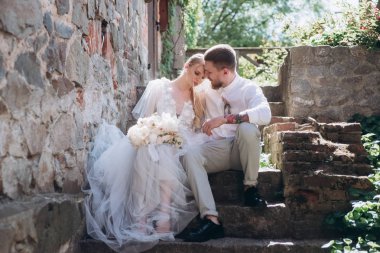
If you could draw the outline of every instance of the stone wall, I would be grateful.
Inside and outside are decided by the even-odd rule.
[[[380,51],[370,51],[360,47],[332,47],[326,46],[314,47],[305,46],[290,48],[286,63],[281,70],[283,90],[283,100],[286,104],[286,115],[290,116],[299,117],[311,116],[319,119],[323,121],[346,121],[355,113],[359,113],[367,116],[380,114]]]
[[[87,156],[95,130],[102,120],[116,124],[125,132],[130,117],[130,111],[136,100],[136,85],[144,85],[150,78],[147,68],[148,54],[148,23],[147,4],[140,0],[28,0],[5,0],[1,2],[0,15],[0,194],[13,198],[39,192],[61,192],[72,193],[79,192],[84,179],[83,173],[86,166]]]

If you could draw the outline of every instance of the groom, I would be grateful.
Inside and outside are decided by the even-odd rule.
[[[260,88],[250,80],[240,77],[236,71],[236,53],[230,45],[221,44],[210,48],[205,53],[205,73],[211,83],[212,88],[206,89],[205,94],[206,109],[205,114],[207,120],[202,127],[203,132],[211,136],[213,140],[205,143],[188,151],[183,158],[183,164],[188,176],[189,182],[197,203],[202,221],[199,227],[191,232],[185,237],[185,241],[202,242],[211,239],[224,237],[224,229],[219,220],[214,199],[211,190],[207,174],[227,170],[231,168],[244,170],[244,205],[259,208],[266,208],[266,203],[259,195],[256,188],[258,175],[260,152],[260,132],[257,125],[267,125],[271,119],[271,113],[269,105]]]

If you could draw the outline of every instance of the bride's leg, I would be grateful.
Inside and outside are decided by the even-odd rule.
[[[168,180],[160,180],[160,208],[159,210],[162,215],[156,224],[156,231],[160,233],[165,233],[170,232],[171,227],[170,224],[170,208],[172,193],[172,189],[171,182]]]

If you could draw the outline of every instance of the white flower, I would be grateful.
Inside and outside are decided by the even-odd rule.
[[[178,130],[178,123],[179,123],[177,118],[173,117],[169,114],[168,113],[164,113],[162,114],[162,118],[161,127],[165,130],[163,131],[170,132],[177,132]]]
[[[131,127],[128,131],[127,135],[131,142],[135,147],[139,147],[143,145],[154,144],[169,144],[181,148],[183,140],[178,131],[179,120],[168,113],[163,113],[162,115],[154,114],[149,117],[143,118],[138,119],[137,124]]]

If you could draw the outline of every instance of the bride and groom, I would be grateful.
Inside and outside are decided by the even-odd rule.
[[[194,217],[200,214],[201,221],[198,227],[183,236],[185,241],[201,242],[224,236],[224,229],[220,222],[208,179],[208,174],[231,169],[243,169],[245,190],[244,195],[246,206],[264,208],[267,204],[259,195],[256,188],[259,167],[260,147],[260,132],[257,125],[269,124],[271,117],[269,105],[260,88],[251,81],[240,77],[236,71],[236,54],[231,46],[223,44],[209,48],[204,54],[195,54],[188,59],[180,76],[174,80],[162,79],[150,81],[143,95],[132,112],[135,118],[145,118],[155,113],[159,115],[168,114],[178,119],[178,131],[183,143],[180,147],[169,144],[150,144],[137,147],[132,144],[130,139],[114,126],[102,123],[94,142],[94,147],[90,155],[87,177],[90,186],[85,200],[87,232],[91,237],[103,241],[117,252],[140,252],[151,248],[160,240],[171,240],[187,226]],[[206,77],[210,80],[211,88],[201,84]]]

